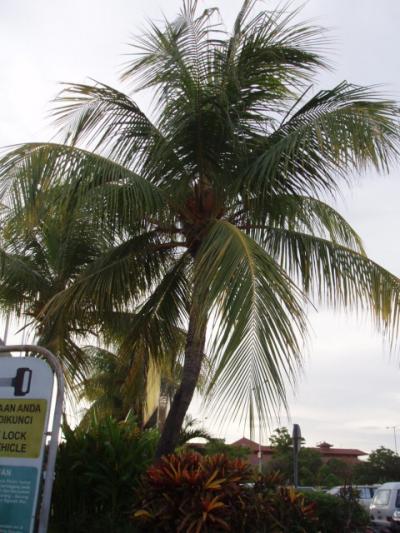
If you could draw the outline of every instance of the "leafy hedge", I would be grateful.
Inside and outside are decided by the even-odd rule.
[[[65,424],[63,428],[64,440],[59,447],[56,466],[56,474],[53,493],[50,533],[77,533],[81,532],[106,533],[120,533],[133,530],[129,523],[128,515],[133,501],[134,489],[138,483],[141,475],[152,462],[159,433],[152,431],[141,431],[133,420],[122,422],[109,418],[100,422],[93,421],[86,429],[77,428],[73,430]]]
[[[369,523],[369,517],[367,512],[357,501],[356,493],[349,487],[338,496],[318,492],[312,493],[308,491],[305,495],[305,501],[315,504],[320,527],[319,531],[323,533],[363,533],[366,529]]]

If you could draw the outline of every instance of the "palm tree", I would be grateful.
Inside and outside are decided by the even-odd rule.
[[[85,307],[101,315],[133,309],[138,310],[123,343],[128,351],[144,345],[156,360],[168,348],[176,328],[187,328],[183,376],[171,406],[156,455],[174,450],[207,353],[212,363],[207,389],[215,412],[224,417],[228,411],[254,425],[255,412],[267,415],[285,402],[286,380],[294,381],[301,359],[301,347],[307,331],[306,308],[309,300],[371,311],[378,327],[395,336],[398,326],[400,286],[397,278],[367,258],[358,235],[325,200],[336,195],[353,174],[372,166],[384,172],[399,153],[398,108],[395,102],[382,98],[374,88],[361,87],[345,82],[309,96],[313,75],[326,65],[317,48],[324,43],[321,28],[293,22],[297,13],[255,11],[255,0],[245,0],[231,32],[222,28],[216,8],[196,15],[196,2],[187,0],[177,19],[160,27],[151,23],[147,33],[135,41],[123,77],[136,90],[153,90],[154,104],[150,119],[129,96],[104,84],[68,86],[62,93],[55,114],[66,140],[59,144],[38,143],[19,146],[5,156],[0,164],[3,188],[40,167],[43,180],[52,187],[63,185],[58,209],[70,204],[85,207],[97,231],[116,235],[111,247],[55,296],[46,311],[53,321],[66,310],[71,317]]]
[[[89,405],[80,423],[81,427],[86,427],[90,424],[94,417],[98,420],[111,417],[119,421],[124,420],[130,411],[132,405],[126,405],[126,396],[121,392],[126,383],[130,368],[125,360],[118,358],[116,354],[103,348],[99,348],[92,346],[88,346],[83,349],[89,362],[87,373],[81,379],[77,380],[74,391],[79,401],[89,402]],[[140,407],[134,410],[135,414],[141,411]]]
[[[186,415],[180,433],[178,442],[178,446],[185,449],[191,449],[190,440],[201,438],[210,442],[215,441],[211,435],[202,425],[200,421],[196,419],[191,417],[190,415]],[[194,448],[194,451],[197,451],[196,445],[191,447]]]
[[[95,332],[93,319],[89,315],[72,318],[65,314],[54,321],[44,312],[46,306],[54,296],[67,287],[94,258],[100,256],[107,248],[107,241],[104,236],[93,231],[85,213],[55,211],[60,190],[56,188],[49,189],[43,186],[43,182],[32,174],[23,179],[15,180],[4,197],[0,212],[0,307],[24,324],[23,328],[33,330],[37,342],[53,351],[63,362],[68,384],[72,385],[75,378],[85,370],[86,358],[78,344],[78,339]]]
[[[55,210],[60,192],[59,188],[47,187],[34,171],[13,182],[13,186],[9,188],[0,212],[1,227],[0,236],[0,308],[26,324],[21,328],[33,330],[38,344],[43,345],[54,352],[63,362],[70,393],[92,403],[92,410],[100,410],[103,418],[112,415],[122,420],[132,408],[141,421],[150,400],[157,401],[160,392],[156,377],[153,390],[149,390],[148,372],[150,367],[158,375],[160,369],[152,367],[146,353],[136,353],[122,359],[103,348],[92,346],[79,347],[79,342],[93,340],[107,345],[118,342],[135,317],[133,313],[112,313],[101,317],[85,307],[73,316],[63,312],[54,321],[45,311],[54,296],[71,284],[81,271],[96,258],[109,250],[109,237],[96,231],[88,218],[85,209],[76,209],[71,204],[67,210]],[[180,342],[179,353],[182,353],[184,332],[178,331],[176,347]],[[169,359],[165,357],[163,368],[169,370]],[[91,419],[90,411],[84,419]],[[167,354],[174,357],[179,354]]]
[[[162,427],[165,416],[164,412],[169,401],[172,391],[176,389],[176,380],[172,373],[179,365],[179,357],[181,353],[165,354],[164,359],[155,364],[153,358],[143,358],[140,353],[131,354],[127,357],[119,352],[116,346],[111,349],[88,346],[82,349],[86,359],[87,372],[76,380],[74,388],[78,400],[85,402],[88,406],[80,424],[86,425],[92,420],[94,414],[98,420],[110,417],[120,420],[125,419],[129,412],[133,413],[141,426],[146,427],[153,426]]]

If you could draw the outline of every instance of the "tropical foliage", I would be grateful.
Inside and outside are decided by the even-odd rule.
[[[50,531],[54,533],[73,533],[85,531],[104,533],[126,531],[134,489],[138,485],[140,476],[152,462],[159,434],[154,430],[142,431],[135,421],[131,419],[121,422],[109,418],[99,422],[92,420],[90,426],[73,430],[65,424],[63,428],[63,440],[59,447],[57,459],[56,474],[53,493]]]
[[[173,455],[162,458],[160,464],[149,468],[139,491],[139,499],[133,518],[140,531],[180,532],[235,531],[282,533],[288,531],[292,533],[311,533],[317,521],[314,504],[306,504],[303,496],[292,489],[278,486],[280,479],[276,474],[256,481],[250,466],[238,459],[232,460],[222,455],[202,458],[198,453],[180,456]]]
[[[367,461],[357,464],[354,470],[354,478],[356,483],[365,484],[380,484],[392,481],[396,479],[400,479],[400,458],[398,454],[391,450],[382,446],[381,447],[371,452],[368,457]]]
[[[309,300],[371,312],[378,327],[394,336],[398,329],[400,280],[367,258],[358,236],[341,215],[326,203],[355,174],[371,167],[384,172],[399,154],[398,104],[381,96],[376,89],[343,82],[328,90],[315,91],[311,83],[315,73],[326,65],[318,50],[323,44],[323,31],[314,25],[296,23],[297,11],[256,11],[256,1],[245,0],[231,31],[224,30],[217,8],[198,13],[196,1],[187,0],[175,21],[149,25],[148,31],[134,41],[122,78],[129,83],[130,96],[104,84],[65,86],[54,110],[62,143],[32,143],[16,147],[2,158],[0,171],[5,217],[12,221],[2,239],[0,301],[11,302],[16,310],[35,304],[35,319],[65,340],[85,329],[123,326],[120,354],[146,369],[149,360],[162,361],[166,354],[181,352],[183,330],[185,353],[181,376],[156,454],[173,451],[207,353],[211,364],[207,388],[214,412],[228,421],[227,411],[253,426],[257,412],[267,416],[284,403],[286,386],[295,380],[307,331],[306,311]],[[51,285],[48,296],[41,298],[42,278],[31,272],[40,263],[36,245],[45,226],[30,217],[32,201],[39,201],[51,195],[51,206],[63,243],[75,242],[88,231],[88,243],[94,235],[96,245]],[[147,116],[137,105],[132,94],[141,90],[153,91],[154,107]],[[29,286],[25,288],[10,266],[10,260],[29,273]],[[20,245],[20,227],[25,228],[31,246]],[[24,188],[36,194],[24,197]]]
[[[354,481],[353,466],[348,464],[342,460],[333,458],[323,463],[320,451],[314,449],[305,447],[305,439],[302,437],[302,443],[298,455],[298,465],[299,485],[306,486],[314,486],[331,487],[339,485],[347,485]],[[292,439],[286,427],[281,427],[274,430],[270,438],[270,444],[273,449],[273,454],[271,459],[266,466],[265,470],[269,472],[274,471],[279,471],[286,481],[293,482],[293,456]]]
[[[320,530],[324,533],[335,533],[339,532],[348,533],[366,533],[370,531],[369,527],[369,516],[367,511],[358,503],[357,497],[357,493],[349,486],[338,496],[334,496],[319,492],[309,492],[304,494],[305,500],[308,504],[313,503],[317,511]]]
[[[94,259],[106,251],[108,245],[106,236],[93,231],[89,218],[82,212],[74,216],[70,213],[56,210],[57,188],[46,189],[41,181],[39,168],[35,175],[32,168],[32,175],[19,178],[3,191],[3,204],[0,210],[1,223],[0,242],[0,305],[4,311],[22,319],[25,328],[34,328],[36,335],[37,343],[47,347],[63,359],[66,376],[70,385],[85,369],[86,359],[76,341],[90,333],[92,324],[90,317],[81,316],[76,321],[54,320],[42,312],[53,297],[68,286]]]
[[[212,441],[213,439],[210,433],[204,428],[199,420],[192,418],[189,414],[185,418],[179,437],[179,446],[183,446],[190,442],[191,440],[196,439],[202,439],[208,441]]]
[[[157,406],[159,399],[159,392],[160,370],[153,367],[147,367],[142,360],[138,357],[133,366],[132,358],[122,357],[113,350],[91,346],[85,346],[82,351],[86,357],[85,372],[80,379],[75,380],[73,391],[78,401],[88,406],[80,423],[82,425],[90,424],[94,416],[98,420],[112,417],[120,421],[126,418],[130,412],[134,414],[142,426],[154,425],[157,420]],[[155,382],[154,386],[148,386],[152,377]]]

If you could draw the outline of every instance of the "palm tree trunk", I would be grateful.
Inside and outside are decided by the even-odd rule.
[[[204,353],[207,323],[207,311],[201,306],[200,299],[193,293],[193,299],[192,306],[190,311],[188,331],[186,343],[184,363],[181,382],[172,402],[171,408],[167,417],[156,452],[156,459],[159,459],[163,455],[173,452],[177,445],[183,421],[191,401],[197,384],[201,369]]]

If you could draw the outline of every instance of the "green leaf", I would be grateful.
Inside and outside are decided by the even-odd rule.
[[[233,225],[217,220],[211,227],[199,251],[196,261],[195,282],[201,286],[205,307],[212,319],[211,336],[211,346],[214,362],[209,388],[213,408],[223,417],[229,412],[232,417],[246,419],[254,430],[254,401],[258,412],[271,414],[285,400],[286,379],[293,380],[300,364],[301,342],[305,333],[306,320],[302,310],[303,296],[280,266],[253,240]]]

